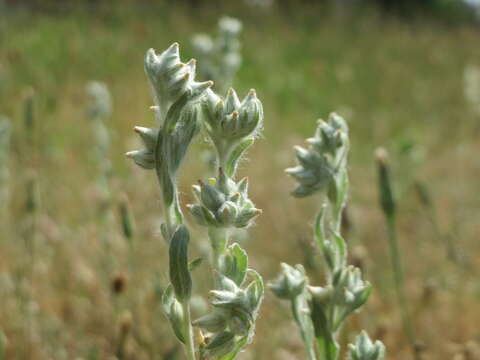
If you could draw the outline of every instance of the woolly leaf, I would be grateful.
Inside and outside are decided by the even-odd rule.
[[[180,225],[175,232],[171,240],[169,252],[170,264],[170,279],[176,296],[179,301],[184,301],[189,299],[191,295],[192,282],[188,261],[188,251],[189,233],[187,229],[184,225]]]

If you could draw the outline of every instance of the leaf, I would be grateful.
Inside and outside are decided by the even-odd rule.
[[[333,249],[330,241],[326,239],[325,226],[326,205],[324,204],[321,209],[316,218],[314,228],[314,237],[317,244],[325,259],[327,265],[330,271],[334,271],[335,267],[335,257],[336,249]]]
[[[247,346],[248,338],[249,337],[244,337],[237,341],[237,342],[234,350],[228,354],[221,357],[220,360],[234,360],[239,353],[246,344]]]
[[[247,271],[248,265],[248,257],[245,251],[236,243],[227,249],[227,251],[222,260],[221,269],[222,274],[230,279],[235,282],[236,285],[241,286],[245,279]]]
[[[263,298],[264,294],[264,283],[262,278],[256,271],[252,269],[248,269],[248,273],[253,279],[252,283],[250,283],[246,290],[248,299],[250,303],[251,308],[255,313],[258,308]]]
[[[233,150],[230,154],[229,158],[227,160],[225,171],[228,176],[231,177],[235,174],[237,167],[239,161],[243,153],[254,143],[254,139],[253,138],[249,138],[239,143]]]
[[[325,223],[326,205],[323,205],[318,214],[315,221],[314,230],[314,236],[318,246],[319,246],[320,250],[323,250],[325,246],[325,233],[324,229]]]
[[[334,239],[336,247],[336,261],[335,268],[338,269],[344,267],[346,263],[347,257],[347,247],[345,241],[341,235],[335,232],[331,232]]]
[[[325,312],[325,307],[318,303],[313,299],[311,303],[311,318],[315,333],[315,337],[319,338],[320,337],[324,336],[324,334],[329,333],[328,326],[328,320],[327,315]]]
[[[173,286],[176,297],[180,301],[188,300],[191,296],[192,281],[189,269],[188,258],[188,250],[189,234],[188,230],[184,225],[180,225],[175,232],[171,240],[169,251],[170,264],[169,268],[170,272],[170,280]]]
[[[235,350],[235,336],[233,333],[226,331],[218,334],[214,336],[212,340],[207,345],[205,348],[208,353],[208,358],[220,358],[230,353]]]
[[[170,283],[165,290],[162,297],[162,305],[165,312],[172,328],[177,338],[183,343],[185,343],[185,336],[183,332],[183,314],[181,306],[175,298],[172,285]]]
[[[203,258],[197,258],[189,263],[189,270],[190,272],[194,271],[197,267],[201,265],[203,261]]]
[[[198,121],[199,109],[197,103],[189,104],[189,94],[184,94],[170,107],[167,113],[164,125],[160,131],[157,140],[155,151],[155,167],[156,173],[162,187],[162,193],[164,200],[167,204],[171,204],[175,201],[176,193],[175,176],[188,148],[194,137],[198,132]]]
[[[327,334],[327,336],[325,337],[319,337],[317,338],[317,342],[319,347],[321,356],[319,357],[323,360],[338,360],[339,346],[336,342],[332,337],[331,334]]]

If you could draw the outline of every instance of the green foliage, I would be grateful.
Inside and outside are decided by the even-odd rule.
[[[188,230],[184,225],[180,225],[176,230],[170,242],[169,252],[170,266],[170,280],[174,289],[176,297],[179,301],[185,301],[191,298],[192,284],[188,260],[188,245],[190,238]]]

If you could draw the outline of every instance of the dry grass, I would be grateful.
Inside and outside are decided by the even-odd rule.
[[[424,359],[450,359],[459,348],[452,345],[480,342],[478,305],[480,288],[475,275],[479,272],[478,251],[480,197],[478,193],[479,118],[469,108],[463,97],[462,75],[465,64],[480,62],[477,30],[465,28],[448,29],[432,23],[406,25],[369,16],[361,18],[320,16],[311,11],[300,11],[290,20],[275,12],[264,15],[241,8],[238,13],[246,18],[243,38],[245,61],[236,84],[241,93],[254,86],[265,105],[265,135],[242,165],[241,173],[250,177],[251,197],[263,212],[245,245],[254,267],[267,279],[273,278],[281,261],[292,263],[303,261],[305,254],[298,241],[311,241],[310,225],[301,219],[312,219],[317,207],[315,199],[298,201],[287,195],[293,185],[282,171],[293,163],[291,146],[313,131],[315,118],[334,110],[344,114],[350,124],[352,137],[350,214],[353,224],[346,239],[354,246],[366,249],[366,277],[375,285],[372,300],[347,330],[346,339],[363,326],[386,343],[389,359],[406,359],[409,355],[395,303],[382,216],[377,205],[373,150],[378,144],[390,147],[399,192],[401,249],[404,254],[408,295],[419,340],[425,345]],[[159,234],[160,208],[150,195],[158,192],[153,175],[130,165],[122,156],[134,140],[130,128],[135,124],[151,124],[150,95],[142,67],[142,55],[148,47],[162,48],[176,40],[187,45],[192,31],[209,31],[221,10],[200,9],[201,17],[186,9],[170,9],[168,13],[117,13],[111,16],[72,12],[63,16],[24,14],[7,18],[7,35],[0,49],[0,110],[13,118],[15,129],[12,154],[13,194],[10,223],[0,231],[0,328],[8,342],[6,359],[109,359],[115,352],[124,311],[133,314],[132,332],[127,345],[133,359],[161,358],[176,345],[159,306],[158,295],[166,280],[166,248]],[[125,192],[129,198],[137,222],[133,274],[128,269],[129,250],[122,237],[116,209],[109,229],[115,269],[106,275],[101,269],[102,253],[100,227],[96,219],[99,206],[94,184],[96,168],[90,149],[91,134],[85,115],[84,83],[93,77],[110,85],[115,103],[112,123],[114,176],[111,186],[117,202]],[[41,201],[36,239],[36,257],[32,298],[25,306],[18,299],[29,295],[30,287],[24,276],[29,259],[23,239],[26,163],[21,99],[27,85],[37,89],[36,147],[33,166],[38,176]],[[271,296],[267,296],[259,318],[256,339],[243,358],[303,358],[300,341],[294,337],[288,310]],[[427,182],[435,200],[442,233],[451,235],[457,248],[466,255],[466,266],[451,264],[445,258],[445,252],[410,184],[415,177]],[[186,200],[190,197],[190,185],[203,175],[199,145],[192,153],[182,177],[182,191]],[[119,273],[127,277],[126,292],[116,295],[111,292],[111,281]],[[424,158],[418,161],[401,152],[402,144],[411,142]],[[193,252],[201,253],[206,234],[196,227]],[[312,279],[321,279],[322,274],[311,268]],[[209,279],[199,271],[195,275],[208,284]],[[26,317],[29,311],[33,314],[29,323]]]

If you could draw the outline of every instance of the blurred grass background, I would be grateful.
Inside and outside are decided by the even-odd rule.
[[[352,141],[350,164],[351,197],[348,210],[351,223],[347,238],[353,251],[352,260],[364,266],[375,290],[367,307],[346,330],[345,342],[363,327],[387,344],[388,359],[406,359],[410,356],[396,308],[382,216],[378,207],[373,152],[377,146],[385,146],[391,153],[401,217],[399,228],[410,306],[425,359],[452,359],[455,354],[471,351],[480,340],[480,293],[478,252],[480,196],[478,190],[480,117],[465,99],[463,76],[466,65],[480,65],[479,28],[470,22],[423,16],[408,17],[381,12],[370,6],[347,8],[292,1],[264,8],[243,3],[121,2],[86,5],[81,1],[65,8],[39,2],[34,6],[8,4],[0,12],[0,113],[11,117],[14,128],[11,159],[12,197],[9,215],[0,231],[0,336],[5,347],[5,359],[110,359],[115,353],[126,309],[132,313],[132,335],[128,346],[131,359],[165,359],[175,353],[175,342],[159,305],[159,293],[167,278],[166,249],[158,230],[161,214],[155,177],[131,165],[122,154],[135,147],[132,126],[153,124],[150,90],[143,71],[143,56],[150,46],[160,51],[178,40],[184,61],[192,56],[191,37],[196,32],[214,33],[219,16],[227,15],[239,18],[245,26],[241,36],[243,63],[233,85],[242,96],[253,86],[265,107],[265,132],[242,165],[241,173],[250,177],[251,197],[263,212],[245,245],[253,266],[268,280],[274,277],[281,261],[291,263],[304,262],[312,252],[310,227],[320,199],[295,200],[288,195],[293,185],[282,170],[294,163],[291,147],[313,133],[316,119],[336,110],[349,121]],[[138,228],[133,251],[123,240],[115,207],[109,231],[114,269],[106,275],[100,264],[105,255],[100,240],[105,229],[97,223],[99,201],[94,182],[99,167],[93,155],[91,127],[86,118],[85,84],[92,79],[105,82],[113,94],[114,112],[109,124],[113,138],[111,157],[114,174],[111,185],[115,200],[127,193]],[[267,295],[258,322],[257,336],[242,359],[286,359],[305,358],[286,305]],[[37,225],[33,296],[26,304],[18,300],[31,290],[23,275],[30,259],[25,250],[25,185],[32,168],[36,172],[40,202]],[[191,198],[189,186],[205,175],[205,167],[199,160],[203,146],[201,142],[192,152],[181,177],[184,202]],[[437,207],[440,234],[435,230],[415,191],[415,180],[427,184]],[[35,131],[32,146],[27,144],[23,119],[23,100],[31,87],[35,92]],[[442,242],[448,235],[462,257],[459,265],[447,260]],[[112,278],[127,276],[125,292],[117,295],[109,289]],[[205,233],[196,227],[192,252],[201,254]],[[323,281],[321,266],[308,269],[316,282]],[[197,282],[208,284],[210,280],[197,269]],[[209,286],[198,286],[197,291],[203,295]]]

